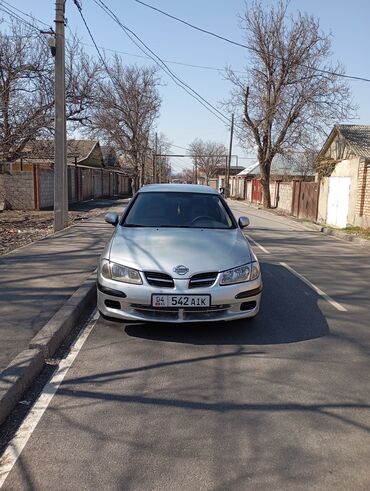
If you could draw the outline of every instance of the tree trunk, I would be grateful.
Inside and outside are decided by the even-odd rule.
[[[261,172],[261,181],[263,197],[263,204],[264,208],[271,208],[271,203],[270,188],[269,183],[270,185],[270,164],[265,162],[261,165],[260,164]]]

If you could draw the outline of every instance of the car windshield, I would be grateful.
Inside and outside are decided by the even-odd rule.
[[[125,219],[123,226],[130,227],[162,227],[228,229],[235,227],[229,214],[219,196],[215,194],[180,192],[143,192],[139,193]]]

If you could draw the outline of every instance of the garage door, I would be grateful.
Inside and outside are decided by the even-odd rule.
[[[328,205],[327,214],[327,223],[331,225],[343,228],[347,226],[347,222],[349,205],[349,194],[351,181],[351,177],[329,177],[329,184]]]

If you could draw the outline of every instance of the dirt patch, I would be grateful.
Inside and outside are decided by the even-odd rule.
[[[33,211],[5,210],[0,213],[0,255],[4,254],[22,246],[26,245],[53,233],[53,224],[54,216],[53,211]],[[91,217],[96,216],[107,211],[101,207],[83,211],[69,211],[69,221],[71,224],[77,221],[86,220]]]

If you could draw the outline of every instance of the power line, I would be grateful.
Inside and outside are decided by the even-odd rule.
[[[78,0],[73,0],[76,6],[79,11],[81,17],[87,30],[92,41],[96,50],[97,50],[99,56],[107,72],[113,83],[114,85],[114,81],[112,78],[110,74],[110,71],[106,64],[104,59],[94,38],[90,29],[84,16],[82,12],[82,8]],[[121,27],[126,31],[126,29],[130,32],[136,37],[137,37],[130,29],[122,25]],[[150,51],[151,51],[143,42],[142,44]],[[166,67],[169,72],[172,73],[170,69],[167,67]],[[135,43],[139,48],[140,50],[141,48],[137,45],[139,44]],[[173,74],[173,76],[177,78],[176,75]],[[213,113],[216,117],[218,117],[217,115]],[[115,16],[115,13],[114,15],[112,11],[112,15]],[[153,61],[156,61],[152,57]],[[107,6],[106,8],[109,10],[109,9]],[[152,54],[155,56],[156,56],[154,53]],[[114,20],[120,22],[117,18],[117,20],[118,21]],[[133,39],[130,37],[129,35],[130,39]],[[223,123],[225,122],[221,120]],[[112,18],[111,14],[110,17]],[[159,56],[158,59],[160,60]],[[157,62],[156,62],[157,64],[159,63]],[[166,66],[165,63],[164,66]],[[162,67],[161,67],[162,69],[164,68]],[[200,102],[202,101],[197,101]],[[216,110],[218,111],[217,108]],[[96,1],[95,3],[97,3]],[[135,42],[134,40],[133,42]],[[161,66],[160,64],[159,66]],[[210,104],[209,102],[208,104]],[[208,107],[207,109],[209,109]],[[225,117],[224,115],[223,117]],[[105,4],[104,5],[105,7]],[[120,23],[119,24],[120,26]]]
[[[16,20],[21,22],[26,25],[31,29],[33,30],[46,46],[48,46],[48,44],[40,29],[23,18],[15,12],[9,7],[5,6],[3,2],[6,0],[0,0],[0,10]],[[30,17],[33,19],[33,20],[37,20],[42,23],[44,23],[43,22],[35,18]],[[53,33],[52,28],[49,28],[52,30],[49,32]],[[20,11],[19,9],[16,10]],[[31,17],[27,14],[24,14],[27,15]]]
[[[187,151],[191,152],[191,149],[184,147],[173,144],[170,145],[173,146],[173,147],[181,149]]]
[[[195,99],[224,124],[229,124],[226,116],[214,106],[191,87],[182,80],[166,65],[164,61],[145,44],[133,31],[123,24],[110,8],[101,0],[93,0],[96,4],[110,16],[120,27],[136,46],[147,55],[147,52],[141,47],[143,46],[152,55],[149,55],[154,62],[171,77],[173,81]]]
[[[109,7],[101,0],[94,0],[94,2],[112,18],[139,49],[146,54],[145,50],[131,37],[134,36],[153,56],[149,56],[153,61],[171,77],[173,81],[201,104],[224,124],[228,124],[227,117],[220,111],[205,99],[197,92],[173,73],[158,55],[155,54],[133,31],[123,24]],[[106,70],[113,83],[114,84],[108,68],[102,55],[83,14],[81,5],[78,0],[73,0],[78,10],[91,39]],[[187,89],[187,88],[197,96],[195,98]],[[202,100],[206,103],[209,107],[203,104]],[[219,117],[218,114],[221,115],[224,120]],[[133,34],[130,37],[129,33]],[[218,113],[217,115],[214,110]]]
[[[10,4],[4,0],[0,0],[0,10],[7,14],[11,17],[23,23],[35,31],[40,35],[41,34],[40,29],[33,24],[28,21],[12,10],[12,8],[22,13],[24,12],[14,7]],[[34,21],[37,21],[49,27],[47,24],[40,20],[28,14],[23,14],[29,17]],[[8,4],[4,6],[4,2]]]
[[[34,21],[35,20],[41,24],[42,24],[45,26],[50,28],[50,25],[39,19],[33,15],[32,14],[28,14],[20,9],[11,4],[5,0],[1,0],[2,5],[3,4],[5,3],[8,7],[8,8],[10,7],[20,13],[28,17],[32,20]]]
[[[175,16],[168,13],[158,8],[146,3],[141,0],[133,0],[136,2],[148,8],[158,12],[191,28],[211,36],[219,39],[233,45],[247,49],[254,52],[259,51],[247,45],[238,42],[216,33],[199,27],[193,24]],[[323,74],[331,75],[352,80],[370,82],[370,79],[362,77],[343,74],[337,72],[331,71],[309,66],[304,64],[298,63],[298,65]]]
[[[99,48],[96,43],[92,33],[83,14],[82,9],[82,8],[79,1],[77,0],[73,0],[73,1],[77,8],[79,12],[85,26],[91,39],[96,50],[97,51],[100,58],[107,71],[107,72],[111,79],[114,84],[114,81],[110,75],[109,70],[101,53],[100,52]]]
[[[203,69],[215,71],[220,72],[225,71],[225,69],[221,67],[215,67],[202,65],[192,64],[171,60],[162,59],[165,63],[178,65],[193,68]],[[102,46],[97,46],[102,50],[120,54],[131,56],[143,59],[148,59],[152,60],[152,58],[148,56],[136,54],[128,52],[117,50],[111,48],[107,48]],[[90,47],[94,47],[92,44],[86,43],[80,41],[80,44]],[[246,73],[246,70],[233,70],[234,72],[239,73]],[[72,31],[70,30],[71,34],[73,35]]]
[[[39,35],[40,33],[40,32],[38,28],[34,25],[24,19],[10,9],[1,2],[0,6],[0,10],[5,13],[9,15],[11,17],[17,20],[22,22],[27,25],[34,30],[38,32]]]
[[[91,31],[84,16],[82,11],[82,7],[79,1],[77,0],[73,0],[74,3],[78,10],[86,29],[91,39],[100,59],[108,74],[110,78],[114,85],[114,82],[110,74],[110,71],[101,53],[99,48],[96,43]]]
[[[136,46],[143,52],[147,54],[145,50],[141,47],[143,46],[149,53],[150,58],[163,70],[170,76],[173,81],[206,108],[210,112],[225,124],[221,117],[226,119],[225,115],[210,103],[191,87],[182,80],[165,64],[163,60],[142,41],[133,31],[123,24],[109,7],[101,0],[94,0],[94,2],[102,8],[121,28]],[[133,36],[138,40],[139,44],[131,37]],[[194,95],[192,95],[189,91],[190,90]],[[203,104],[207,104],[207,106]]]

